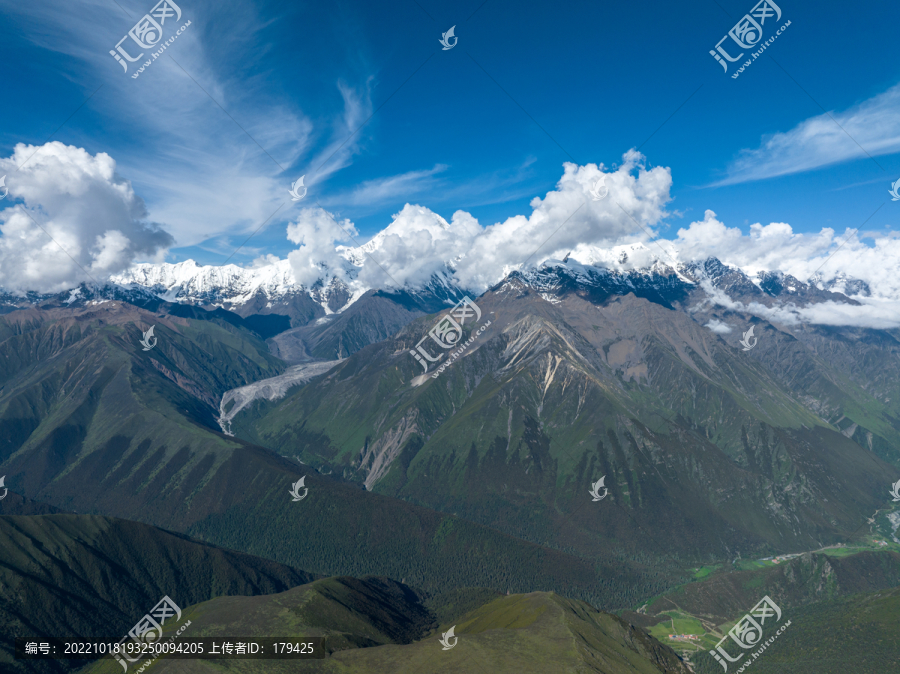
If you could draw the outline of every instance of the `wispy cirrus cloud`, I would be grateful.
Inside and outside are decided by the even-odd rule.
[[[416,170],[364,182],[347,194],[336,197],[341,203],[357,206],[364,205],[371,206],[380,204],[397,199],[406,200],[436,188],[437,182],[435,176],[447,170],[447,165],[437,163],[432,169],[424,170]]]
[[[900,152],[900,83],[883,92],[845,111],[819,115],[805,120],[789,131],[764,136],[758,149],[743,149],[726,170],[726,176],[709,186],[721,186],[748,182],[808,171],[851,160]]]
[[[290,183],[324,163],[319,175],[305,184],[324,180],[351,163],[362,146],[363,133],[351,136],[371,114],[371,79],[368,74],[348,73],[335,81],[337,95],[312,112],[303,109],[294,96],[268,79],[271,73],[264,48],[267,32],[282,10],[237,1],[178,3],[182,10],[181,23],[191,20],[191,27],[138,79],[133,81],[134,64],[126,73],[108,52],[158,0],[86,0],[78,5],[52,7],[36,3],[19,3],[8,8],[7,23],[36,47],[36,52],[58,60],[64,76],[83,84],[85,98],[102,83],[96,95],[62,131],[62,138],[90,153],[107,152],[173,238],[175,247],[203,245],[228,257],[240,241],[266,221],[287,196]],[[85,133],[78,123],[83,120],[104,126],[102,141]],[[79,98],[52,112],[51,119],[64,120],[78,104]],[[4,129],[10,145],[44,140],[19,136],[16,129]],[[241,31],[218,30],[225,18]],[[164,39],[171,35],[167,24]]]

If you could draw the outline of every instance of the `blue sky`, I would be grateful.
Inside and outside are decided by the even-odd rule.
[[[264,253],[283,256],[295,246],[284,235],[298,208],[286,194],[291,183],[305,173],[309,192],[304,206],[316,201],[339,217],[352,220],[363,239],[384,228],[406,202],[422,204],[448,219],[461,208],[486,225],[530,212],[529,201],[554,189],[567,161],[612,165],[638,145],[650,165],[672,169],[670,214],[658,230],[667,238],[711,208],[726,225],[747,231],[752,223],[788,222],[796,232],[855,229],[885,202],[865,229],[897,228],[897,204],[886,193],[900,174],[900,94],[890,95],[900,80],[897,37],[900,9],[896,3],[847,4],[778,2],[784,16],[765,25],[764,40],[789,19],[791,25],[735,80],[708,53],[754,3],[741,0],[705,0],[694,3],[512,3],[507,0],[300,3],[179,1],[188,29],[138,79],[131,79],[108,53],[154,2],[101,0],[41,7],[2,1],[7,37],[0,46],[6,94],[0,114],[0,156],[10,156],[16,143],[42,145],[48,138],[112,157],[156,220],[177,239],[167,259],[220,264],[287,199],[279,211],[230,261],[244,264]],[[441,50],[440,35],[454,25],[459,42],[452,50]],[[817,121],[825,109],[856,139],[828,120]]]

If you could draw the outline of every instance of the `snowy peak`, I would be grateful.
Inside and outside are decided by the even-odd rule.
[[[174,264],[137,264],[125,272],[111,277],[111,281],[121,286],[146,289],[161,299],[170,302],[221,306],[227,308],[240,307],[252,302],[270,306],[272,302],[282,302],[298,295],[308,296],[328,314],[340,312],[365,293],[367,288],[351,287],[334,277],[326,283],[321,281],[309,288],[295,282],[289,260],[280,260],[262,267],[244,268],[233,265],[216,266],[210,265],[202,266],[191,260]]]
[[[780,272],[760,272],[753,278],[739,268],[727,265],[713,257],[707,259],[672,266],[657,258],[644,268],[627,268],[626,261],[605,265],[585,265],[571,258],[564,260],[547,260],[539,267],[511,274],[493,289],[515,290],[529,287],[545,294],[560,296],[572,291],[595,302],[602,302],[611,296],[633,294],[670,308],[695,306],[710,297],[710,293],[722,293],[732,301],[746,306],[752,303],[769,307],[789,303],[799,307],[829,301],[857,306],[857,301],[844,294],[828,290],[811,283],[805,283],[790,275]],[[852,281],[846,281],[841,288],[852,287]]]
[[[267,296],[276,296],[303,288],[294,283],[293,275],[288,260],[281,260],[263,267],[246,269],[235,265],[215,266],[211,265],[201,266],[191,259],[184,262],[173,264],[137,264],[125,272],[111,277],[111,281],[120,285],[137,285],[152,291],[163,299],[173,302],[204,299],[209,303],[222,299],[241,304],[247,302],[260,290]]]

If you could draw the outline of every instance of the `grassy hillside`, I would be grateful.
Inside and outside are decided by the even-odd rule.
[[[435,673],[441,672],[541,674],[548,672],[594,672],[606,674],[688,674],[674,652],[616,617],[549,592],[506,596],[488,601],[458,618],[455,626],[456,646],[443,651],[438,639],[452,625],[437,625],[416,594],[386,579],[361,579],[331,578],[277,595],[252,598],[221,598],[190,608],[186,615],[192,622],[189,634],[197,636],[230,635],[302,637],[323,636],[329,656],[325,661],[158,661],[149,672],[210,674],[214,672],[232,672],[276,674],[280,672],[320,672],[332,674]],[[84,674],[113,674],[116,664],[101,661]]]
[[[89,515],[59,514],[47,516],[0,516],[0,634],[19,637],[78,636],[104,638],[123,635],[166,594],[182,607],[219,596],[235,594],[250,595],[278,592],[310,581],[315,576],[271,561],[201,543],[162,529],[135,522]],[[61,671],[67,661],[23,662],[16,671]],[[12,639],[0,640],[0,668],[10,664],[12,659]]]
[[[714,570],[697,569],[700,579],[645,602],[637,611],[624,611],[621,616],[679,651],[690,660],[698,674],[723,670],[708,653],[728,630],[764,596],[770,596],[783,611],[782,625],[788,618],[793,621],[790,630],[783,638],[793,643],[796,635],[794,623],[819,611],[837,620],[842,606],[851,606],[845,601],[851,597],[895,593],[900,581],[900,545],[891,550],[869,550],[857,551],[838,549],[806,554],[776,564],[770,561],[740,562],[747,569],[738,571],[722,568]],[[790,668],[764,671],[812,671],[812,669],[794,669],[804,663],[811,667],[816,661],[807,650],[799,650],[773,662],[790,663]],[[860,657],[869,652],[868,637],[862,637],[865,629],[859,629],[859,638],[847,640],[847,649]],[[698,640],[675,641],[668,638],[672,635],[688,634],[699,636]],[[895,623],[893,639],[900,637],[900,613]],[[842,670],[838,667],[827,671],[858,671],[852,668]],[[762,667],[762,659],[754,667]],[[765,661],[771,660],[767,651]]]
[[[60,513],[65,511],[43,502],[30,499],[10,490],[4,498],[0,502],[0,516],[7,515],[36,515]]]
[[[900,640],[900,587],[887,590],[863,593],[828,601],[819,602],[786,611],[781,623],[790,620],[791,624],[752,665],[752,671],[764,674],[866,674],[885,674],[896,671],[900,665],[900,650],[897,645]],[[706,653],[691,658],[696,674],[719,674],[724,670]]]

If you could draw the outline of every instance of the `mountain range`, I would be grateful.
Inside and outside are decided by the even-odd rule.
[[[452,274],[438,274],[422,287],[379,289],[333,278],[309,288],[292,282],[284,263],[261,269],[205,268],[189,263],[139,266],[105,283],[81,286],[58,295],[0,296],[0,469],[11,497],[0,502],[1,516],[124,518],[303,571],[309,580],[326,576],[381,579],[384,606],[400,585],[416,588],[419,604],[470,587],[527,597],[491,608],[484,594],[466,610],[487,610],[484,625],[503,627],[506,612],[557,616],[538,631],[547,636],[563,623],[580,635],[577,650],[583,664],[620,647],[589,634],[607,634],[653,660],[656,646],[634,646],[654,624],[605,623],[588,605],[626,613],[696,580],[697,567],[733,572],[742,560],[803,553],[843,544],[871,546],[876,535],[899,549],[900,514],[888,491],[900,478],[900,363],[897,330],[822,323],[814,317],[861,306],[868,289],[849,278],[826,284],[771,272],[750,276],[717,260],[634,269],[591,266],[568,259],[510,275],[480,295],[454,285]],[[371,637],[371,662],[363,647],[335,671],[374,671],[390,649],[412,649],[428,630],[460,617],[434,603],[429,617],[400,640]],[[491,640],[473,643],[486,660],[500,656]],[[287,491],[302,477],[309,492],[298,504]],[[148,350],[140,340],[152,325],[158,342]],[[781,588],[773,577],[759,576],[759,587]],[[716,618],[736,619],[737,602]]]

